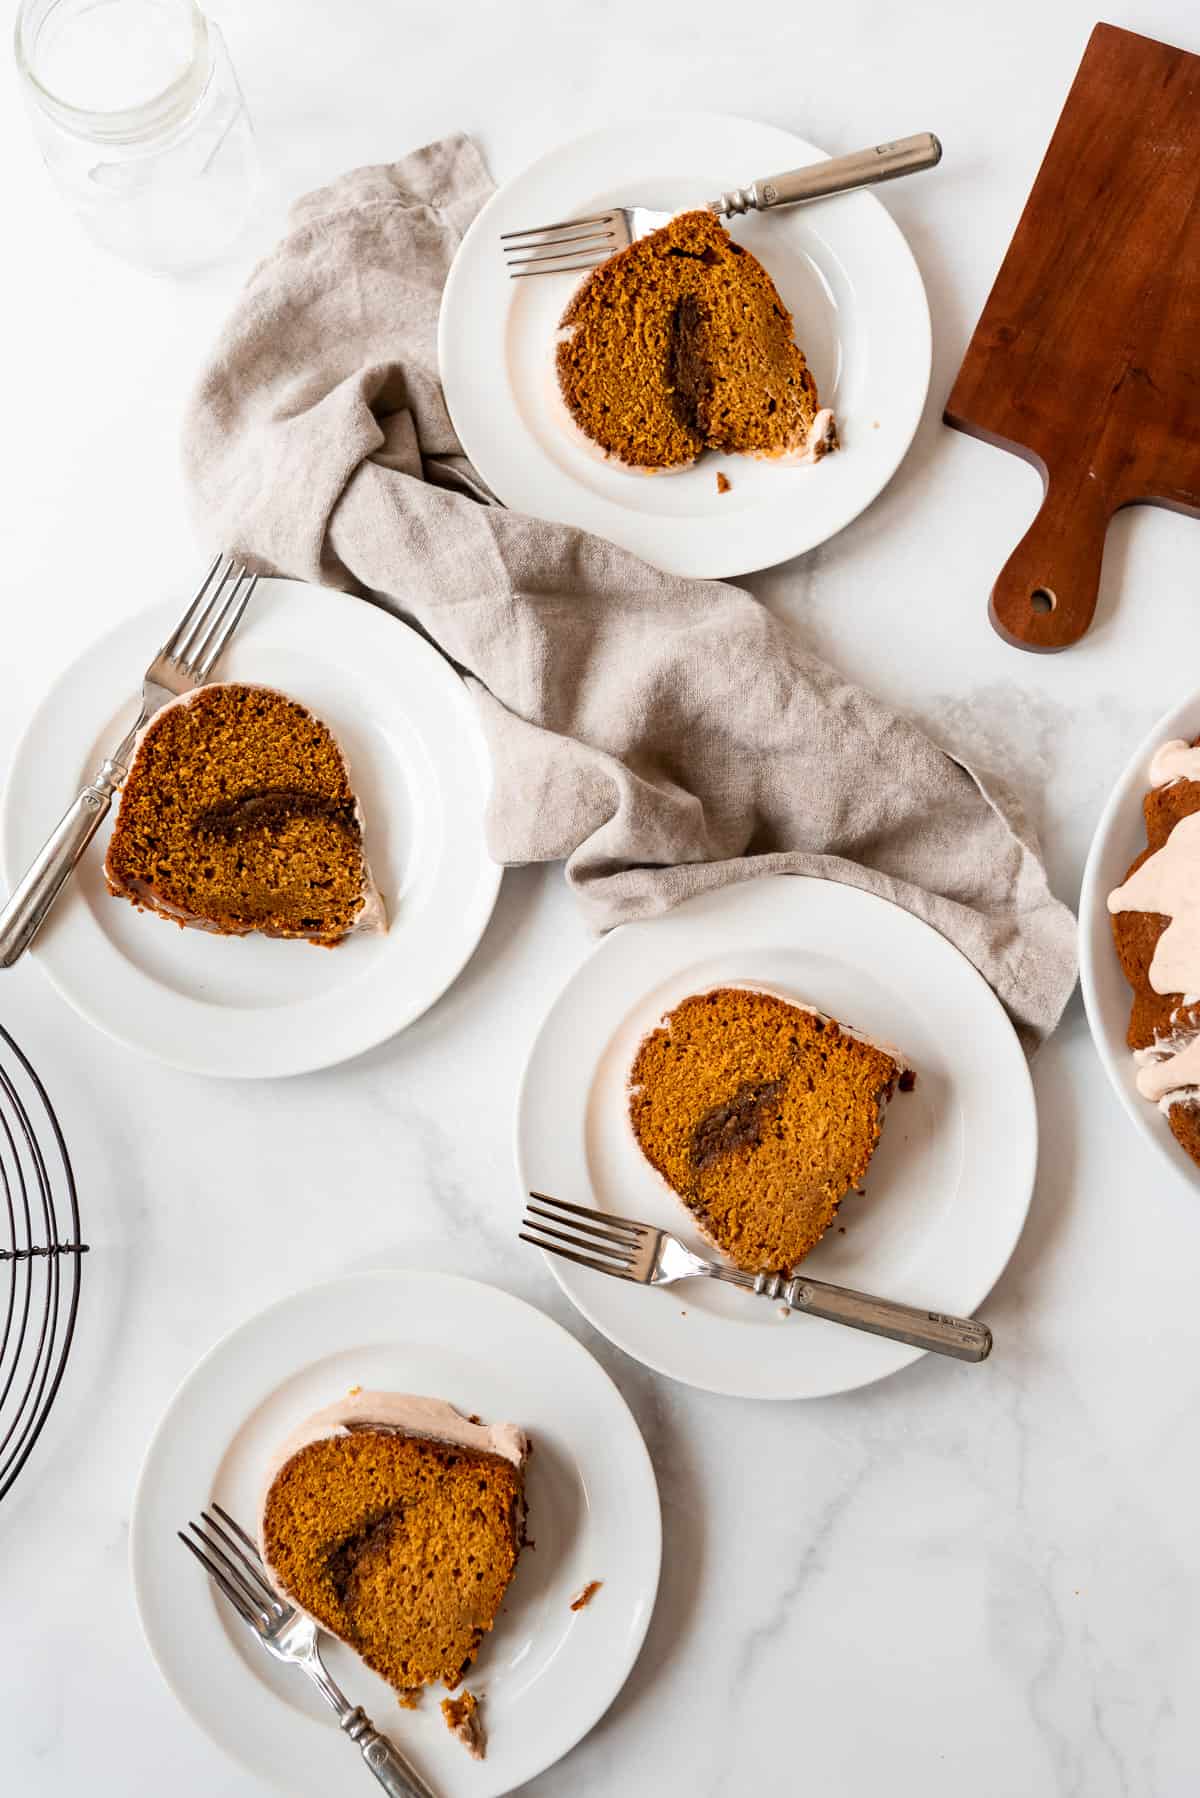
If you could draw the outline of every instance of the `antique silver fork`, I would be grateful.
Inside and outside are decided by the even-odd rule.
[[[673,1235],[651,1225],[531,1192],[520,1239],[595,1271],[647,1285],[665,1285],[698,1275],[728,1282],[798,1311],[967,1362],[981,1362],[991,1353],[992,1337],[989,1327],[976,1321],[914,1307],[805,1277],[748,1273],[695,1254]]]
[[[312,1620],[282,1601],[267,1580],[255,1542],[220,1505],[213,1503],[210,1511],[201,1512],[201,1522],[189,1521],[188,1528],[196,1539],[179,1530],[177,1536],[204,1567],[217,1586],[266,1651],[277,1660],[298,1667],[311,1680],[338,1717],[340,1727],[359,1748],[368,1767],[391,1798],[435,1798],[430,1788],[374,1725],[360,1707],[351,1705],[324,1667],[320,1652],[317,1626]]]
[[[114,795],[124,783],[139,731],[164,704],[206,683],[245,611],[258,579],[243,566],[234,571],[234,560],[217,555],[193,601],[148,668],[143,679],[139,716],[124,738],[80,792],[0,912],[0,969],[12,966],[30,944],[109,809]]]
[[[731,190],[704,207],[724,217],[797,204],[883,182],[935,166],[941,159],[942,145],[934,134],[923,133],[757,180],[745,188]],[[586,270],[668,223],[674,213],[641,207],[615,207],[594,215],[500,234],[511,278]]]

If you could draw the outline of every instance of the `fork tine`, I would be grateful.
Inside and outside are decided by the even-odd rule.
[[[573,1215],[564,1216],[553,1210],[531,1204],[526,1207],[526,1221],[541,1220],[536,1227],[541,1227],[541,1222],[562,1226],[612,1245],[628,1253],[635,1253],[639,1245],[639,1237],[605,1228],[602,1224],[578,1219]]]
[[[198,679],[205,680],[221,654],[241,619],[257,584],[258,574],[249,575],[248,582],[243,592],[242,583],[247,577],[247,570],[244,565],[239,571],[231,592],[214,621],[203,643],[191,658]]]
[[[605,259],[614,252],[615,244],[613,239],[601,240],[574,250],[550,250],[543,254],[530,254],[519,257],[510,257],[506,265],[509,272],[527,268],[536,268],[548,262],[568,262],[573,266],[578,265],[572,259],[582,257]]]
[[[185,633],[179,635],[174,648],[171,653],[174,660],[184,667],[189,668],[197,647],[207,636],[213,620],[223,608],[227,598],[227,584],[233,574],[234,563],[232,558],[228,558],[221,569],[217,582],[203,609]]]
[[[178,1538],[203,1566],[224,1595],[250,1627],[260,1633],[267,1625],[245,1600],[238,1588],[234,1586],[218,1566],[187,1536],[181,1531],[177,1531]]]
[[[232,558],[226,558],[219,551],[209,568],[195,597],[185,612],[175,630],[166,641],[159,653],[164,656],[176,655],[182,642],[190,636],[199,615],[207,611],[212,598],[207,592],[216,570],[221,569],[215,592],[219,593],[232,567]]]
[[[202,1520],[211,1532],[215,1533],[240,1561],[250,1576],[251,1586],[256,1598],[261,1600],[281,1615],[285,1608],[274,1591],[269,1586],[257,1555],[252,1561],[237,1542],[227,1531],[219,1521],[206,1512],[201,1512]]]
[[[616,1263],[600,1261],[588,1256],[577,1254],[568,1249],[549,1242],[542,1241],[537,1237],[519,1231],[519,1239],[529,1243],[548,1253],[554,1254],[587,1268],[621,1278],[631,1278],[629,1266],[623,1266]]]
[[[195,1521],[190,1520],[188,1527],[223,1571],[228,1579],[238,1590],[249,1607],[260,1619],[263,1629],[268,1628],[273,1620],[271,1614],[259,1601],[253,1589],[248,1586],[245,1577],[231,1559],[221,1543],[205,1533]]]
[[[564,234],[556,238],[510,246],[504,250],[510,266],[521,261],[530,261],[538,259],[539,253],[571,255],[582,254],[586,248],[594,248],[615,241],[615,232],[608,230],[589,228],[579,233]],[[581,245],[581,249],[573,251],[562,247],[574,243]]]
[[[579,273],[598,266],[607,258],[601,257],[594,260],[581,263],[546,265],[540,263],[536,266],[510,271],[510,279],[530,278],[561,273]]]
[[[216,1501],[211,1501],[213,1510],[222,1521],[250,1552],[261,1566],[261,1560],[257,1544],[234,1518]]]
[[[640,1238],[648,1233],[650,1226],[637,1221],[562,1200],[540,1191],[530,1190],[528,1198],[587,1219],[597,1220],[609,1227],[625,1228]]]
[[[514,239],[562,231],[577,226],[585,225],[612,224],[616,213],[611,209],[602,215],[591,215],[500,234],[501,242],[510,241]]]
[[[633,1245],[619,1248],[603,1241],[580,1235],[574,1235],[550,1227],[527,1216],[522,1221],[527,1227],[576,1249],[586,1251],[594,1255],[606,1257],[619,1266],[631,1265],[637,1252]]]

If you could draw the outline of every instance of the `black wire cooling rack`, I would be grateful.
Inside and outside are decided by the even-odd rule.
[[[25,1465],[41,1433],[61,1385],[76,1325],[83,1253],[75,1181],[61,1129],[42,1083],[13,1038],[0,1026],[0,1501],[5,1497]]]

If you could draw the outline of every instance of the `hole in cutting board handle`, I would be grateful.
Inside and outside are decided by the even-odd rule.
[[[1057,596],[1053,591],[1040,585],[1032,591],[1030,597],[1031,608],[1036,614],[1045,615],[1050,613],[1057,607]]]

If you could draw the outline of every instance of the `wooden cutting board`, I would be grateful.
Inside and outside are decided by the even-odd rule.
[[[991,619],[1002,636],[1026,649],[1064,649],[1085,634],[1095,610],[1107,522],[1120,507],[1144,501],[1200,515],[1200,56],[1100,23],[1095,28],[1055,132],[946,406],[946,423],[1027,459],[1043,473],[1043,507],[991,590]]]

